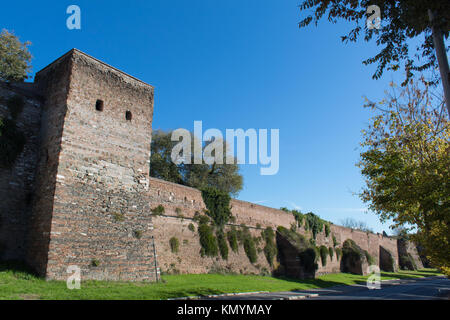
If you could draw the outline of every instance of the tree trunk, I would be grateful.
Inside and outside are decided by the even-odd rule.
[[[444,91],[445,102],[449,116],[450,118],[450,72],[449,67],[446,50],[443,39],[443,35],[440,29],[439,29],[434,26],[434,15],[432,11],[428,8],[428,13],[429,17],[432,27],[433,41],[435,49],[440,71],[442,83]]]

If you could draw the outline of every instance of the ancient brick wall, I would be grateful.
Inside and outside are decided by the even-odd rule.
[[[38,142],[40,124],[41,100],[38,96],[27,90],[23,90],[15,85],[8,85],[0,81],[0,117],[4,118],[8,117],[9,113],[7,109],[6,102],[11,96],[19,96],[23,98],[24,104],[23,110],[18,116],[16,120],[16,124],[19,130],[24,134],[26,141],[22,152],[21,152],[11,168],[0,168],[0,259],[9,260],[24,260],[26,249],[26,236],[30,215],[34,181],[37,161],[39,152]]]
[[[51,225],[54,203],[54,199],[57,170],[59,163],[59,154],[61,149],[62,133],[67,106],[67,100],[71,63],[70,57],[66,55],[56,61],[51,65],[36,74],[35,81],[37,86],[41,91],[45,101],[42,107],[41,118],[41,124],[39,142],[40,149],[36,175],[35,188],[32,204],[32,215],[30,219],[30,225],[28,238],[26,262],[40,275],[45,276],[48,258],[48,249],[50,237]]]
[[[46,89],[45,120],[47,128],[42,143],[43,156],[41,162],[39,199],[35,207],[34,233],[40,236],[42,226],[47,237],[48,255],[44,266],[45,254],[39,255],[39,248],[45,247],[42,242],[33,241],[35,249],[30,252],[31,260],[37,260],[42,264],[33,264],[49,279],[63,279],[67,277],[66,269],[70,264],[81,267],[83,279],[138,280],[154,280],[155,274],[153,251],[152,223],[149,208],[150,202],[146,195],[148,188],[149,158],[153,107],[153,88],[103,63],[76,50],[73,50],[39,73],[36,78],[40,86]],[[101,99],[102,108],[97,104]]]
[[[412,260],[412,266],[414,266],[420,269],[424,267],[423,264],[422,260],[419,255],[416,244],[414,242],[405,240],[403,239],[398,239],[397,242],[397,250],[399,259],[402,258],[406,260],[408,260],[409,256]],[[405,263],[402,264],[405,265]]]
[[[254,264],[250,263],[242,245],[239,246],[238,252],[234,252],[229,248],[228,259],[225,260],[220,257],[220,253],[217,257],[202,257],[200,253],[201,248],[198,231],[198,224],[193,219],[164,216],[158,216],[153,218],[154,228],[154,232],[158,257],[158,263],[162,272],[171,273],[190,273],[229,272],[247,274],[258,274],[270,272],[271,269],[262,250],[264,246],[264,241],[260,241],[257,247],[258,259]],[[169,240],[173,237],[177,238],[180,244],[178,253],[171,252]],[[253,237],[260,237],[262,229],[250,228],[250,232]],[[188,227],[192,223],[196,229],[192,232]],[[224,228],[225,233],[230,229],[229,225]]]
[[[231,272],[249,274],[258,274],[271,269],[263,252],[264,241],[259,242],[258,262],[251,264],[241,245],[239,251],[235,254],[230,248],[228,260],[224,260],[219,257],[212,258],[200,256],[201,249],[198,232],[193,232],[188,229],[188,225],[192,223],[197,231],[198,223],[192,220],[196,212],[203,213],[206,208],[200,191],[196,189],[150,177],[149,193],[152,208],[162,205],[165,210],[164,214],[153,218],[154,230],[158,255],[158,262],[163,272],[200,273],[204,273],[216,270],[226,270]],[[292,216],[283,211],[261,206],[243,201],[232,199],[231,204],[231,211],[236,220],[225,228],[226,231],[232,225],[239,226],[243,224],[249,227],[251,234],[255,237],[260,237],[262,229],[270,225],[275,231],[278,225],[289,227],[294,220]],[[178,253],[171,253],[169,242],[173,236],[180,241],[180,249]],[[257,230],[257,225],[262,227]]]
[[[259,242],[258,262],[251,264],[242,247],[235,253],[229,250],[229,259],[200,257],[199,233],[187,229],[191,222],[197,230],[198,225],[192,219],[196,213],[203,213],[206,208],[199,190],[149,177],[149,157],[152,127],[154,88],[98,60],[76,50],[71,51],[36,74],[34,93],[29,95],[19,88],[14,89],[26,97],[26,107],[17,121],[28,137],[24,150],[11,171],[0,170],[0,212],[2,216],[0,223],[0,243],[5,241],[7,249],[0,258],[22,258],[26,250],[27,262],[42,275],[50,279],[63,279],[67,277],[66,268],[70,265],[81,266],[83,279],[135,280],[153,280],[157,277],[154,250],[155,243],[160,267],[167,272],[200,273],[223,270],[239,273],[260,273],[270,269],[263,252],[264,241]],[[225,227],[247,225],[254,237],[260,237],[263,228],[281,226],[289,228],[296,223],[291,213],[234,199],[231,202],[231,211],[236,220]],[[327,237],[323,231],[317,235],[316,244],[334,248],[333,234],[340,247],[346,239],[352,239],[378,261],[381,247],[390,252],[398,265],[397,240],[377,234],[368,233],[331,224],[331,234]],[[319,258],[318,274],[340,271],[340,263],[335,252],[332,259],[328,256],[326,265],[322,266]],[[178,253],[171,253],[169,240],[173,237],[179,238],[180,248]],[[153,217],[150,210],[161,204],[166,209],[162,216]],[[11,91],[0,85],[0,97],[10,95]],[[299,232],[310,237],[311,233],[300,226]],[[0,117],[5,111],[5,106],[0,101]],[[40,100],[36,92],[46,100]]]
[[[199,252],[200,248],[197,234],[187,230],[187,226],[196,212],[202,213],[206,209],[200,191],[192,188],[150,177],[149,195],[152,209],[161,204],[165,209],[164,217],[154,218],[155,237],[157,241],[158,257],[162,270],[167,272],[174,264],[179,272],[201,273],[211,269],[213,264],[207,258],[201,258]],[[324,245],[328,248],[333,247],[333,257],[328,256],[326,265],[323,265],[319,258],[317,274],[339,272],[342,260],[337,258],[333,241],[335,235],[339,248],[347,238],[354,240],[363,250],[367,250],[378,265],[380,254],[380,246],[382,246],[392,254],[396,265],[398,265],[397,240],[380,235],[352,229],[332,224],[330,235],[326,236],[324,230],[316,235],[316,246]],[[279,210],[243,201],[232,199],[231,204],[231,211],[236,220],[234,224],[238,226],[242,224],[253,227],[259,226],[263,228],[270,226],[275,230],[279,225],[288,228],[296,222],[292,214]],[[170,253],[169,247],[169,241],[171,237],[187,240],[189,244],[183,251],[175,255]],[[253,273],[257,271],[250,263],[244,253],[240,262],[245,264],[248,272]],[[239,264],[230,262],[227,266],[234,272],[240,272]],[[305,235],[309,238],[313,236],[310,232],[299,226],[298,232]],[[218,261],[217,265],[223,267],[227,265]]]

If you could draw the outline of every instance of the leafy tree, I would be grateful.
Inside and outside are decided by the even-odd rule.
[[[152,136],[151,149],[151,154],[150,175],[154,177],[179,184],[183,184],[183,177],[181,176],[181,172],[178,166],[172,162],[171,157],[171,152],[173,147],[176,143],[171,141],[171,134],[159,130],[153,132]]]
[[[323,231],[326,221],[323,220],[318,216],[311,212],[309,212],[304,215],[306,219],[306,222],[305,227],[306,225],[308,230],[311,230],[313,237],[315,240],[318,233]]]
[[[0,34],[0,80],[21,82],[28,78],[28,74],[31,69],[31,65],[30,65],[32,57],[27,47],[32,43],[28,42],[22,43],[14,34],[4,29]]]
[[[210,187],[202,189],[202,197],[204,201],[205,205],[207,209],[206,214],[213,219],[215,225],[221,228],[228,222],[231,216],[230,200],[231,200],[230,196],[226,192]]]
[[[367,232],[373,232],[373,230],[369,228],[365,222],[363,221],[357,221],[356,219],[350,218],[346,218],[346,219],[341,221],[342,226],[349,228],[355,229]]]
[[[383,222],[391,218],[394,223],[394,228],[403,227],[409,230],[416,229],[418,234],[410,236],[424,247],[427,258],[434,264],[450,275],[450,245],[449,241],[450,233],[450,145],[450,124],[446,115],[442,98],[433,92],[427,82],[423,79],[419,81],[409,81],[406,87],[400,90],[392,83],[392,90],[383,101],[376,103],[370,102],[366,105],[376,112],[367,130],[363,131],[363,137],[361,159],[358,165],[366,181],[366,186],[360,195],[363,201],[369,203],[369,208],[378,214]]]
[[[151,148],[151,155],[150,176],[200,189],[208,187],[213,187],[236,196],[243,187],[243,177],[239,173],[239,166],[236,164],[225,164],[225,153],[223,164],[214,163],[210,165],[205,163],[195,165],[193,159],[194,155],[193,151],[191,164],[187,164],[183,163],[178,165],[172,162],[171,154],[173,147],[178,143],[171,140],[172,133],[159,130],[153,133]],[[202,147],[204,148],[209,144],[206,144]]]
[[[339,1],[321,0],[304,0],[299,6],[301,11],[314,10],[299,22],[300,29],[307,26],[314,22],[316,26],[320,20],[325,17],[329,22],[334,23],[341,19],[353,23],[354,27],[349,33],[341,37],[343,42],[355,42],[362,37],[366,42],[376,38],[376,44],[383,47],[379,53],[362,62],[366,65],[377,63],[377,68],[373,76],[374,80],[380,78],[385,70],[398,70],[403,62],[407,77],[404,86],[416,70],[420,72],[427,69],[436,68],[436,62],[435,49],[439,62],[444,88],[446,92],[448,111],[450,115],[449,98],[449,68],[447,58],[445,53],[446,49],[443,40],[448,38],[450,27],[450,2],[446,0],[394,0],[390,1],[380,0],[343,0]],[[367,13],[368,7],[375,4],[380,8],[381,20],[380,29],[373,28],[369,29],[366,25],[366,20],[371,13]],[[410,45],[408,41],[414,39],[419,41],[415,58],[410,52]]]

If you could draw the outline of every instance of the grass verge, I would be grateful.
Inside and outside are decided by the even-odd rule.
[[[301,280],[263,276],[206,274],[195,275],[191,274],[183,275],[166,275],[162,277],[165,282],[157,283],[140,283],[97,281],[83,281],[80,290],[68,290],[64,281],[46,281],[33,275],[22,268],[0,265],[0,299],[35,299],[52,300],[87,299],[110,300],[117,299],[132,300],[149,299],[153,300],[190,296],[196,296],[237,292],[268,291],[274,292],[281,291],[303,290],[328,287],[338,285],[347,285],[365,283],[368,277],[344,273],[324,275],[312,280]],[[410,279],[428,276],[440,275],[435,269],[424,269],[419,271],[402,271],[395,273],[382,272],[382,280],[393,279]]]

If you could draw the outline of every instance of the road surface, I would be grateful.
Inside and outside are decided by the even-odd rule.
[[[429,277],[427,278],[420,278],[412,280],[396,280],[382,281],[380,290],[374,289],[370,290],[364,285],[339,286],[323,289],[318,289],[301,291],[268,293],[250,294],[245,294],[233,296],[214,297],[206,299],[233,300],[300,300],[304,299],[317,300],[448,300],[450,295],[450,280],[445,277]]]

